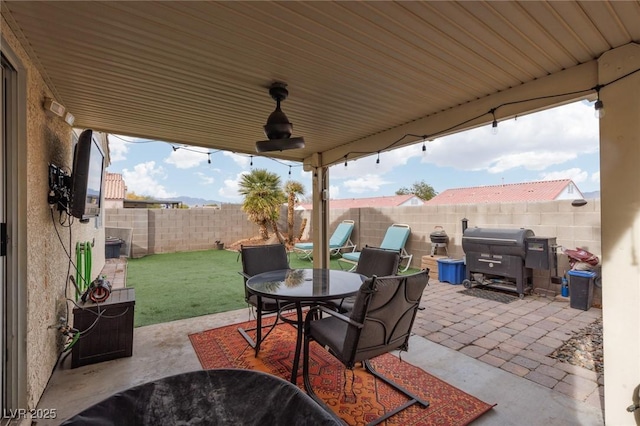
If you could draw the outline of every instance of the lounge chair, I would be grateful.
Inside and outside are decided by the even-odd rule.
[[[411,230],[409,225],[405,224],[392,224],[387,230],[382,242],[378,248],[398,252],[400,256],[400,263],[406,260],[407,263],[401,271],[404,272],[409,268],[413,255],[408,253],[404,248]],[[344,253],[342,258],[338,259],[342,268],[342,262],[353,264],[349,270],[351,271],[355,270],[359,260],[361,252],[352,252],[350,253]]]
[[[350,239],[350,237],[354,228],[354,220],[343,220],[337,227],[330,238],[329,243],[330,256],[335,256],[346,250],[355,251],[356,246]],[[300,259],[311,259],[313,251],[313,245],[312,241],[307,243],[298,243],[294,245],[293,251],[297,254]]]

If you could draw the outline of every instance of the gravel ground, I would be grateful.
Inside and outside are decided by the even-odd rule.
[[[600,373],[603,373],[603,349],[602,326],[602,320],[598,319],[588,326],[575,333],[566,343],[551,354],[550,357]]]

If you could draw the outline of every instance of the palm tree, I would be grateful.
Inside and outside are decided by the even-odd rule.
[[[256,169],[244,175],[239,183],[239,193],[245,197],[242,208],[247,214],[250,220],[259,226],[261,237],[266,241],[269,237],[267,225],[271,224],[278,238],[281,239],[277,229],[277,220],[279,217],[281,204],[285,201],[285,195],[281,188],[281,181],[279,176],[264,169]]]
[[[299,195],[304,195],[305,191],[304,185],[296,181],[287,181],[284,187],[284,191],[288,198],[287,217],[288,232],[288,236],[287,240],[291,245],[294,241],[294,210],[295,204],[299,201],[298,198]]]

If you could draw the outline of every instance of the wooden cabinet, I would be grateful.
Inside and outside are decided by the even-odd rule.
[[[132,356],[135,297],[135,293],[133,288],[114,289],[108,299],[104,302],[99,304],[88,302],[80,307],[76,307],[73,311],[74,319],[74,327],[82,333],[80,338],[72,348],[72,368],[128,356]]]

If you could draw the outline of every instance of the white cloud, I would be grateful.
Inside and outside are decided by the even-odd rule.
[[[206,154],[210,150],[205,148],[195,147],[190,147],[187,149],[179,149],[172,151],[167,159],[165,159],[165,162],[173,165],[180,169],[186,169],[196,167],[202,163],[206,162],[209,158]]]
[[[330,185],[329,188],[329,198],[332,199],[338,199],[340,196],[340,187],[336,185]]]
[[[214,184],[215,182],[215,178],[207,175],[201,172],[197,172],[196,175],[199,179],[201,184],[208,185]]]
[[[330,170],[330,179],[335,180],[354,178],[360,178],[365,175],[373,173],[377,175],[383,175],[391,171],[395,168],[406,165],[409,159],[420,155],[422,151],[417,151],[415,146],[408,146],[389,151],[380,153],[380,164],[375,164],[379,155],[375,154],[355,160],[348,161],[346,168],[343,163],[332,166]]]
[[[249,167],[251,160],[250,156],[242,155],[226,151],[223,151],[222,154],[227,157],[231,158],[235,163],[243,169],[245,169]]]
[[[574,183],[578,183],[585,182],[588,177],[588,172],[584,171],[579,168],[573,168],[565,170],[551,172],[547,173],[542,173],[541,176],[543,180],[553,180],[568,179],[572,179]]]
[[[126,160],[126,156],[128,149],[127,142],[133,141],[136,139],[134,138],[117,135],[108,135],[109,153],[110,158],[111,162],[121,161]]]
[[[598,183],[599,185],[600,181],[600,171],[593,173],[590,180],[593,182]]]
[[[236,175],[235,179],[225,179],[223,183],[224,186],[221,187],[218,192],[219,195],[226,198],[237,202],[242,200],[242,198],[238,191],[239,189],[239,183],[243,175],[248,172],[241,172]]]
[[[343,182],[343,186],[351,193],[362,193],[370,191],[378,191],[382,185],[387,184],[391,182],[386,181],[379,175],[368,174],[359,178],[347,180]]]
[[[169,198],[177,196],[178,194],[167,191],[164,186],[157,181],[166,177],[166,173],[162,167],[156,167],[154,160],[135,165],[133,170],[123,169],[122,172],[123,178],[127,186],[128,192],[134,192],[138,195],[150,196],[156,198]]]
[[[499,173],[512,169],[521,167],[530,170],[540,170],[575,159],[578,155],[599,152],[598,131],[598,120],[594,118],[592,105],[582,102],[577,102],[572,104],[500,122],[498,135],[492,135],[488,126],[437,139],[427,144],[427,153],[422,162],[435,164],[442,167],[453,167],[461,170],[478,171],[487,171],[491,173]]]
[[[561,158],[557,153],[546,151],[538,152],[530,151],[521,153],[513,153],[496,158],[487,169],[488,172],[493,174],[502,173],[513,168],[522,167],[528,170],[543,170],[550,166],[557,164],[561,164],[578,156],[574,153],[566,153]]]

